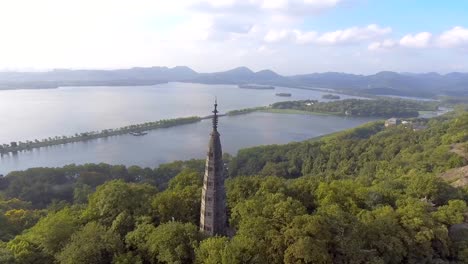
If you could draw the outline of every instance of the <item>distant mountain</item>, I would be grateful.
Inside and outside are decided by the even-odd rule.
[[[468,73],[460,73],[456,72],[443,75],[436,73],[426,73],[420,74],[385,71],[370,75],[360,75],[335,72],[316,73],[288,76],[283,76],[267,69],[255,72],[246,67],[239,67],[227,71],[210,73],[199,73],[186,66],[178,66],[173,68],[163,67],[139,67],[127,69],[111,70],[75,70],[61,69],[45,72],[0,72],[0,89],[35,88],[52,88],[60,86],[115,85],[148,85],[171,81],[213,84],[261,84],[309,88],[326,88],[368,94],[382,94],[406,96],[416,96],[429,97],[441,94],[460,96],[468,96]]]
[[[139,67],[127,69],[109,70],[79,70],[57,69],[45,72],[4,72],[0,73],[0,82],[8,82],[41,81],[73,81],[122,80],[127,80],[131,79],[138,80],[175,80],[179,81],[194,78],[198,73],[187,67],[183,66],[178,66],[173,68],[163,67],[153,67],[147,68]]]
[[[46,72],[0,72],[0,89],[14,89],[55,88],[61,86],[117,86],[146,85],[152,85],[170,81],[185,81],[193,79],[199,74],[186,66],[178,66],[173,68],[163,67],[153,67],[147,68],[139,67],[127,69],[111,70],[79,70],[57,69]]]
[[[241,83],[250,82],[255,80],[255,73],[246,67],[239,67],[234,69],[222,72],[208,73],[204,73],[200,74],[191,81],[195,82],[213,84],[236,84]]]
[[[347,90],[370,94],[410,96],[430,97],[441,94],[448,94],[452,93],[468,95],[468,74],[462,73],[453,73],[445,75],[441,75],[436,73],[414,74],[410,74],[406,73],[402,74],[389,71],[384,71],[369,76],[330,72],[291,76],[290,78],[298,85],[327,88],[342,90]]]
[[[288,79],[285,77],[281,76],[274,72],[270,70],[263,70],[258,72],[254,72],[246,67],[239,67],[234,69],[222,72],[208,73],[203,73],[198,75],[199,76],[190,81],[201,83],[216,84],[243,84],[247,83],[268,84],[277,84]]]
[[[365,86],[364,76],[360,75],[349,74],[334,72],[328,72],[324,73],[316,73],[292,76],[289,78],[299,85],[315,87],[326,88],[340,89],[349,88],[357,88]]]

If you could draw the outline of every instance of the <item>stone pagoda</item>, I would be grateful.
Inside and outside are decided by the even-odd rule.
[[[224,164],[222,158],[222,151],[219,132],[217,131],[218,117],[217,102],[215,101],[212,121],[213,125],[208,147],[208,151],[206,160],[205,169],[201,200],[200,225],[200,230],[208,235],[227,235],[226,197],[224,185],[225,175]]]

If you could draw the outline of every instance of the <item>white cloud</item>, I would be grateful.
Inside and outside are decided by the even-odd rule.
[[[403,36],[399,42],[399,43],[402,47],[417,48],[424,48],[429,47],[432,36],[432,34],[428,32],[422,32],[414,35],[410,34]]]
[[[468,46],[468,29],[458,26],[455,27],[445,32],[444,32],[439,36],[438,40],[438,44],[442,47],[451,48],[451,47],[455,47]]]
[[[399,44],[393,40],[389,39],[386,39],[386,40],[379,42],[372,42],[372,43],[368,45],[368,49],[372,51],[386,50],[391,49],[397,46]]]
[[[289,15],[308,15],[317,13],[329,9],[333,8],[345,0],[194,0],[191,4],[192,8],[200,12],[221,13],[228,14],[226,13],[231,13],[260,12],[272,12],[281,13]]]
[[[261,8],[266,9],[280,9],[287,8],[288,4],[288,0],[270,0],[268,1],[263,1],[261,4]]]
[[[327,44],[331,45],[336,44],[342,44],[357,43],[364,40],[371,40],[388,34],[393,30],[389,27],[382,28],[375,24],[371,24],[366,27],[352,27],[347,29],[330,32],[325,33],[318,37],[317,42],[323,44]]]
[[[264,9],[278,12],[287,13],[298,15],[302,15],[313,14],[320,12],[324,10],[336,7],[343,0],[263,0],[261,6]]]
[[[295,35],[296,42],[299,44],[307,44],[315,42],[317,39],[318,33],[314,31],[303,32],[299,30],[294,30],[293,32]]]
[[[265,55],[271,55],[277,52],[275,51],[277,50],[272,49],[265,45],[263,45],[261,46],[257,49],[258,54],[259,53]]]
[[[431,32],[422,32],[415,34],[408,34],[404,36],[397,42],[393,40],[376,41],[369,44],[368,46],[368,50],[375,51],[387,50],[400,47],[401,48],[416,48],[420,49],[431,48],[446,48],[444,49],[463,47],[468,47],[468,29],[458,26],[443,32],[439,35],[434,36]]]
[[[388,34],[392,31],[389,27],[382,28],[374,24],[372,24],[365,27],[354,27],[320,34],[314,31],[302,31],[297,29],[291,30],[271,30],[266,33],[264,40],[267,42],[279,42],[288,40],[300,44],[336,45],[345,44],[358,44],[364,41],[377,39]]]
[[[388,50],[400,47],[407,48],[425,48],[430,47],[431,44],[432,34],[428,32],[422,32],[417,34],[411,35],[413,34],[408,34],[404,36],[398,41],[392,40],[393,39],[388,39],[381,41],[377,41],[373,42],[368,45],[368,50],[373,51],[379,51]]]
[[[289,30],[269,30],[266,34],[264,38],[264,41],[270,43],[275,43],[290,40],[294,39],[294,35],[293,31]]]

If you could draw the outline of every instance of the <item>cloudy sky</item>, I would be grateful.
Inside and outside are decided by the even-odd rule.
[[[255,70],[269,68],[283,74],[335,71],[366,74],[386,70],[405,72],[436,72],[468,71],[468,1],[408,0],[39,0],[0,0],[0,70],[40,70],[56,68],[91,68],[108,69],[141,66],[168,66],[187,65],[200,72],[220,71],[239,66],[247,66]]]

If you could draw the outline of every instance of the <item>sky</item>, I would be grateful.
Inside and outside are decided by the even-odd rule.
[[[468,72],[468,1],[412,0],[40,0],[0,0],[0,70],[15,71],[48,70],[58,68],[83,69],[108,69],[157,66],[188,66],[199,72],[211,72],[222,71],[241,66],[246,66],[254,70],[270,69],[285,75],[328,71],[369,74],[385,70],[404,72]]]

